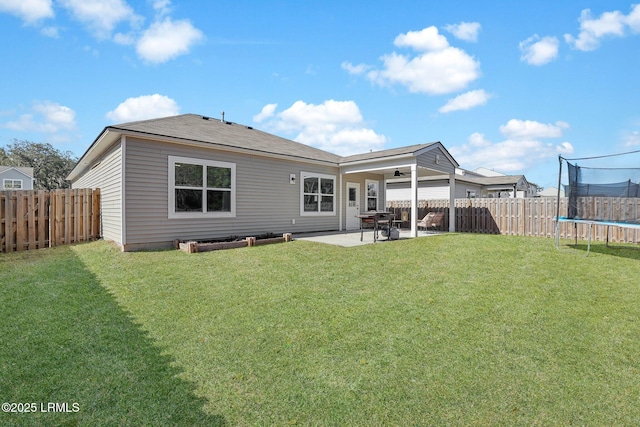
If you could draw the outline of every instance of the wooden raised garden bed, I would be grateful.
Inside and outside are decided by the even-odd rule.
[[[279,237],[275,237],[271,234],[253,237],[247,237],[243,239],[232,238],[216,241],[189,241],[185,242],[178,240],[174,242],[177,249],[189,253],[206,252],[211,251],[255,246],[268,244],[288,242],[292,240],[292,236],[291,233],[286,233]]]

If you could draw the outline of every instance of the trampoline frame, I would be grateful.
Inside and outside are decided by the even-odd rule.
[[[608,247],[609,241],[609,227],[614,226],[623,228],[640,229],[640,223],[631,223],[610,221],[588,220],[564,217],[560,216],[553,219],[556,221],[555,238],[555,244],[557,249],[559,249],[560,229],[560,225],[562,222],[569,223],[573,223],[576,228],[578,224],[584,224],[588,225],[588,237],[587,256],[589,256],[591,244],[591,230],[594,225],[605,226],[607,227],[606,232],[606,244]],[[576,245],[577,243],[577,232],[576,234]]]

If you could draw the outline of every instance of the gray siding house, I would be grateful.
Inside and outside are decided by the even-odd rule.
[[[33,190],[34,186],[33,187],[34,173],[33,168],[29,167],[0,166],[0,190]]]
[[[398,173],[409,175],[417,188],[418,176],[447,174],[453,176],[458,165],[441,143],[437,142],[344,157],[260,131],[251,127],[193,114],[175,116],[110,126],[104,129],[80,159],[68,177],[74,188],[101,188],[102,238],[115,242],[123,251],[167,247],[175,240],[199,240],[289,232],[294,233],[359,229],[359,220],[354,216],[366,210],[385,210],[386,180]],[[417,228],[413,223],[412,231],[415,236]]]
[[[529,184],[524,175],[503,175],[485,176],[469,173],[462,174],[458,170],[455,179],[455,198],[514,198],[537,197],[536,185]],[[427,176],[419,178],[418,185],[418,200],[449,199],[449,176]],[[386,195],[388,201],[404,201],[410,199],[410,181],[405,178],[395,178],[387,181],[387,191]]]

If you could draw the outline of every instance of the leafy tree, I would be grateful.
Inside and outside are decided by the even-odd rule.
[[[61,152],[48,143],[39,143],[23,140],[18,140],[14,139],[12,144],[7,145],[5,148],[0,147],[0,164],[7,166],[33,167],[34,171],[34,188],[48,190],[64,188],[70,188],[70,183],[65,179],[76,164],[77,160],[69,151]]]
[[[10,166],[9,162],[10,162],[9,158],[4,148],[2,147],[0,147],[0,165],[5,166]]]

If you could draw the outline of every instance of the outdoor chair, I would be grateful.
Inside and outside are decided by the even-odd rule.
[[[442,227],[442,221],[444,216],[443,213],[429,212],[424,218],[418,221],[417,225],[418,229],[422,228],[435,230],[437,226],[438,227]]]

